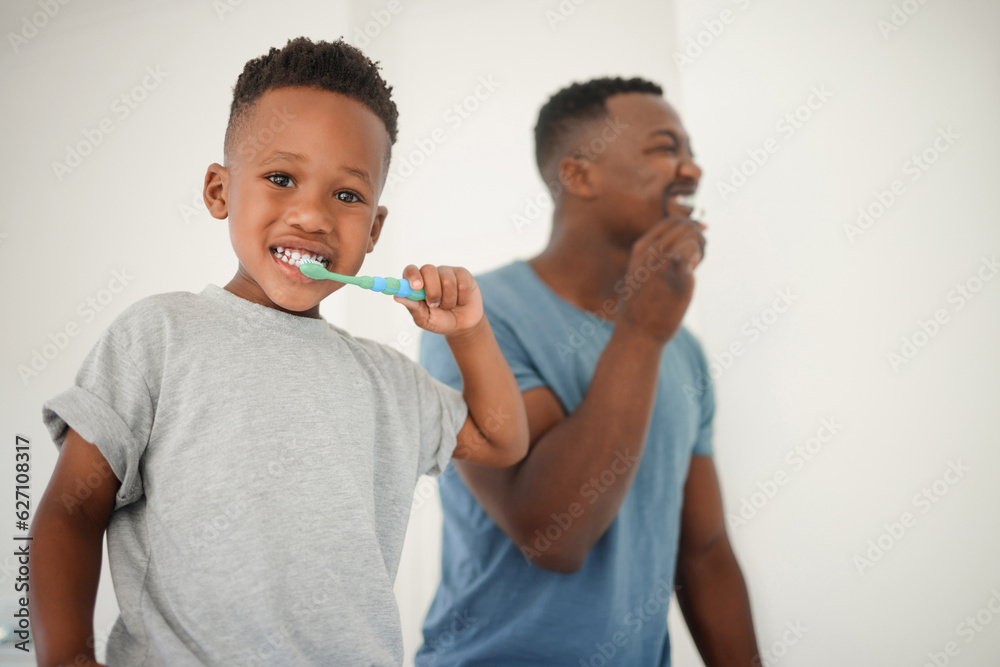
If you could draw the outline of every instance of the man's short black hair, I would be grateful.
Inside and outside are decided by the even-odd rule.
[[[582,125],[606,118],[608,111],[606,101],[609,97],[626,93],[644,93],[663,95],[661,86],[641,78],[624,79],[620,77],[612,78],[605,77],[571,85],[555,93],[540,110],[537,123],[534,130],[536,162],[544,177],[545,165],[554,157],[561,146],[579,130]]]
[[[372,61],[359,50],[340,39],[336,42],[312,41],[304,36],[289,40],[283,49],[271,48],[267,54],[247,62],[234,87],[230,116],[225,138],[225,151],[227,156],[231,155],[236,137],[252,116],[253,107],[263,94],[272,89],[295,86],[311,87],[345,95],[363,103],[383,122],[388,133],[390,144],[385,160],[387,167],[392,144],[396,142],[398,111],[391,97],[392,87],[387,85],[379,73],[378,63]]]

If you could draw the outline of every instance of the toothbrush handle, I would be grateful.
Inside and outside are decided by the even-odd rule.
[[[374,283],[370,289],[384,294],[402,297],[416,301],[425,300],[426,296],[423,289],[417,290],[412,289],[407,279],[386,278],[374,277]]]

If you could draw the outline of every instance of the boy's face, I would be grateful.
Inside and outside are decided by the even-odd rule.
[[[276,247],[327,258],[329,271],[355,276],[360,269],[365,254],[373,250],[388,211],[377,203],[383,185],[382,164],[390,143],[383,123],[362,103],[340,94],[312,88],[288,87],[269,90],[256,102],[250,122],[236,135],[229,166],[211,165],[206,176],[204,198],[214,218],[229,218],[230,239],[240,264],[237,273],[225,289],[255,303],[302,316],[319,318],[319,302],[344,284],[305,277],[296,266],[277,258]]]

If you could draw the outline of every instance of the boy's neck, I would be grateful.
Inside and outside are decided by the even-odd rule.
[[[319,304],[306,311],[298,312],[285,309],[271,301],[263,290],[257,284],[247,280],[238,272],[224,288],[225,290],[248,301],[295,316],[313,319],[322,319],[319,310]]]

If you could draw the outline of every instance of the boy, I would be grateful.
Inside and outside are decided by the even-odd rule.
[[[240,268],[225,289],[209,284],[199,295],[179,291],[145,298],[120,314],[85,360],[74,387],[43,405],[44,422],[62,451],[32,526],[31,610],[40,665],[94,664],[92,616],[106,526],[111,572],[121,612],[108,640],[109,665],[399,665],[402,660],[401,631],[392,589],[416,481],[421,474],[440,472],[452,456],[487,466],[512,466],[527,450],[527,424],[517,385],[496,344],[475,282],[465,268],[408,266],[403,274],[415,289],[426,289],[426,303],[401,299],[420,328],[445,335],[466,379],[462,394],[433,380],[419,366],[385,346],[351,336],[319,317],[319,302],[342,284],[304,277],[295,265],[316,260],[336,272],[355,275],[377,241],[388,211],[378,204],[396,134],[396,108],[376,65],[351,46],[297,39],[248,63],[236,84],[225,146],[226,166],[209,166],[203,196],[213,217],[227,218]]]

